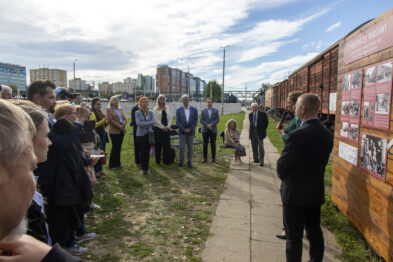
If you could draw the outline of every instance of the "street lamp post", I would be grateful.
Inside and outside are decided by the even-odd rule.
[[[76,86],[75,71],[75,62],[79,61],[76,59],[73,61],[73,72],[74,76],[73,80],[74,84],[74,93],[76,92],[75,89],[76,91]]]
[[[221,115],[223,115],[224,111],[224,86],[225,70],[225,49],[231,45],[228,45],[224,47],[220,47],[223,48],[223,66],[222,83],[222,90],[221,101],[222,99],[221,104]]]

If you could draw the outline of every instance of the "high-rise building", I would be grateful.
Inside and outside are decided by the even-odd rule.
[[[38,69],[30,69],[30,83],[31,83],[37,80],[44,80],[44,81],[48,80],[53,82],[56,86],[63,87],[67,87],[67,71],[59,69],[40,68]]]
[[[83,80],[80,78],[75,78],[75,88],[74,85],[74,79],[69,80],[69,85],[68,85],[70,90],[73,91],[75,90],[75,92],[80,91],[88,90],[89,86],[89,84],[87,84],[85,80]]]
[[[10,86],[14,86],[20,90],[18,91],[26,91],[26,68],[21,66],[7,63],[4,63],[0,62],[0,84],[2,84]]]
[[[182,70],[176,68],[172,68],[166,65],[157,65],[156,83],[156,87],[158,92],[168,95],[172,95],[179,96],[183,94],[188,94],[192,98],[197,98],[201,97],[202,93],[206,84],[204,80],[202,80],[198,77],[194,77],[191,73],[187,72],[183,72]]]
[[[136,85],[136,88],[138,93],[143,92],[143,94],[149,94],[154,93],[155,89],[155,85],[154,87],[155,82],[153,77],[148,75],[138,74]]]
[[[123,80],[125,84],[125,90],[126,90],[125,92],[129,94],[133,94],[135,91],[137,84],[137,79],[131,78],[132,77],[128,77]]]
[[[98,88],[101,94],[110,95],[113,91],[112,92],[112,87],[110,83],[108,82],[101,82],[103,83],[99,83]]]

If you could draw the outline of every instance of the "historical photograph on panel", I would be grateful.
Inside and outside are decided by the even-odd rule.
[[[343,92],[346,92],[350,90],[350,75],[345,75],[343,79]]]
[[[341,126],[340,135],[343,137],[348,137],[348,123],[346,122],[341,122]]]
[[[349,138],[353,140],[357,140],[358,136],[359,126],[356,124],[350,124],[349,127]]]
[[[379,177],[384,179],[385,175],[386,163],[386,151],[387,139],[382,138],[373,136],[366,134],[362,134],[361,143],[361,152],[360,163],[361,167],[371,172]]]
[[[370,109],[370,102],[366,101],[364,102],[363,111],[363,117],[366,121],[367,120],[369,119]]]
[[[351,88],[359,88],[361,87],[362,77],[362,72],[360,71],[353,73],[352,76]]]
[[[350,107],[350,115],[353,116],[359,116],[360,112],[360,101],[352,101]]]
[[[392,62],[388,62],[390,63],[382,64],[377,66],[377,80],[379,83],[382,82],[387,82],[392,80]]]
[[[345,115],[349,115],[350,109],[350,102],[348,101],[343,101],[342,104],[342,114]]]
[[[382,94],[377,94],[376,97],[376,113],[381,114],[388,114],[389,110],[389,104],[390,100],[389,93],[386,93]]]
[[[366,70],[366,85],[375,84],[376,82],[376,67],[371,67]]]

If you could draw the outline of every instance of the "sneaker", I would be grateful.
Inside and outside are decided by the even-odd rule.
[[[94,203],[91,203],[91,209],[96,209],[101,210],[101,206],[98,205]]]
[[[77,243],[81,243],[80,242],[94,239],[96,237],[96,233],[85,233],[84,235],[80,236],[75,236],[75,240]]]
[[[76,245],[74,245],[70,247],[65,249],[70,253],[70,254],[78,256],[85,254],[87,252],[87,248],[79,246],[75,244]]]

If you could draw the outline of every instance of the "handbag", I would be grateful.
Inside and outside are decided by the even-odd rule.
[[[105,165],[107,161],[106,157],[106,153],[102,151],[101,152],[102,155],[103,153],[104,157],[100,158],[100,161],[102,165]]]

